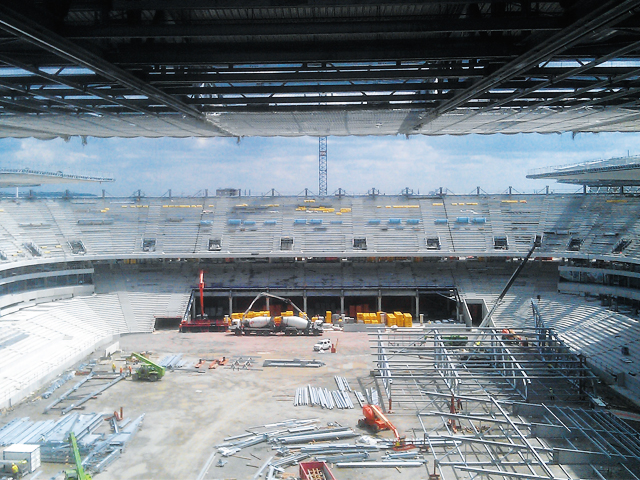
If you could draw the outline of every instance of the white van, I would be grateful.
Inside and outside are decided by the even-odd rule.
[[[319,351],[328,350],[331,348],[332,344],[331,345],[331,340],[327,338],[320,340],[319,342],[314,345],[314,351]]]

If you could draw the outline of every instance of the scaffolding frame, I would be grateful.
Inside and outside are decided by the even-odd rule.
[[[601,480],[618,479],[640,480],[635,472],[640,471],[640,434],[606,410],[589,408],[597,379],[580,358],[569,350],[551,328],[508,330],[493,328],[470,329],[458,326],[433,325],[426,328],[401,329],[374,327],[369,330],[371,348],[376,362],[376,378],[387,398],[380,399],[384,409],[387,400],[395,413],[413,412],[420,427],[414,429],[414,443],[427,448],[433,459],[433,472],[443,480],[454,479],[498,478],[560,480],[587,479]]]

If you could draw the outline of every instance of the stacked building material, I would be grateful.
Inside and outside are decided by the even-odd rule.
[[[86,459],[82,462],[88,470],[95,473],[102,471],[105,467],[119,456],[140,427],[144,414],[132,421],[126,419],[119,422],[114,422],[116,428],[115,432],[108,434],[97,432],[98,428],[105,423],[106,414],[81,414],[74,412],[57,420],[32,421],[27,417],[16,419],[0,428],[0,447],[20,443],[40,445],[41,458],[42,462],[59,463],[65,463],[72,462],[73,456],[69,443],[69,433],[73,432],[77,439],[80,455]]]
[[[252,447],[266,442],[271,444],[276,454],[268,458],[256,472],[253,479],[263,478],[267,480],[274,480],[278,474],[284,473],[285,468],[295,465],[309,458],[333,464],[340,468],[392,468],[424,466],[425,462],[422,452],[418,450],[403,452],[390,452],[383,456],[381,452],[393,447],[394,441],[368,438],[369,442],[357,443],[339,443],[342,439],[360,436],[350,428],[338,426],[320,427],[316,425],[317,419],[311,420],[289,420],[282,422],[248,429],[246,433],[225,438],[226,443],[218,445],[218,453],[225,457],[232,456],[244,448]]]
[[[294,406],[308,405],[315,406],[321,406],[322,408],[331,409],[335,408],[342,409],[353,409],[354,406],[347,392],[342,390],[330,391],[325,388],[319,388],[308,385],[307,387],[300,387],[296,389],[296,393],[294,399]]]
[[[188,362],[182,360],[183,353],[178,353],[180,354],[167,355],[162,358],[158,363],[160,365],[170,370],[183,367]]]

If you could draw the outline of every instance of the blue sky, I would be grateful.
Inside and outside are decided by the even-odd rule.
[[[298,194],[306,188],[318,192],[318,139],[310,137],[243,138],[240,142],[230,138],[144,139],[110,139],[88,138],[86,146],[75,136],[70,140],[0,139],[0,167],[25,167],[74,173],[111,174],[117,179],[114,183],[63,186],[49,189],[61,190],[68,187],[74,191],[100,194],[102,187],[113,196],[128,196],[138,189],[151,196],[159,196],[171,189],[174,195],[192,195],[206,188],[212,193],[220,187],[240,188],[255,195],[267,192],[273,187],[282,194]],[[453,193],[471,193],[478,186],[487,193],[502,193],[510,186],[519,192],[532,193],[549,185],[553,191],[577,191],[575,186],[564,186],[548,180],[529,180],[525,178],[528,171],[535,168],[621,156],[640,154],[640,134],[579,134],[574,137],[570,134],[543,134],[493,135],[385,137],[328,137],[328,192],[332,193],[341,187],[349,193],[363,193],[374,187],[387,194],[398,194],[405,186],[424,194],[443,186]]]

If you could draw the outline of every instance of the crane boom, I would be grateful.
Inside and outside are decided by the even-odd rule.
[[[245,311],[242,318],[244,320],[246,316],[251,310],[256,302],[260,299],[265,297],[272,298],[279,300],[293,307],[302,317],[306,317],[306,314],[299,308],[289,299],[265,292],[262,292],[256,296],[249,306]]]
[[[488,326],[489,320],[497,307],[503,299],[521,272],[536,249],[541,246],[542,238],[540,235],[536,235],[532,246],[527,254],[509,280],[497,299],[490,311],[486,314],[479,327],[484,327]]]
[[[378,418],[384,425],[394,433],[396,440],[400,440],[400,436],[398,431],[394,424],[386,417],[378,405],[369,405],[374,416]]]
[[[205,285],[204,280],[204,271],[200,269],[199,280],[200,302],[200,313],[202,318],[205,318],[204,305],[204,289]]]
[[[82,461],[77,443],[77,441],[74,433],[70,431],[69,436],[69,440],[74,458],[75,466],[75,470],[70,470],[65,472],[65,479],[72,480],[92,480],[92,476],[85,472],[82,465]]]

